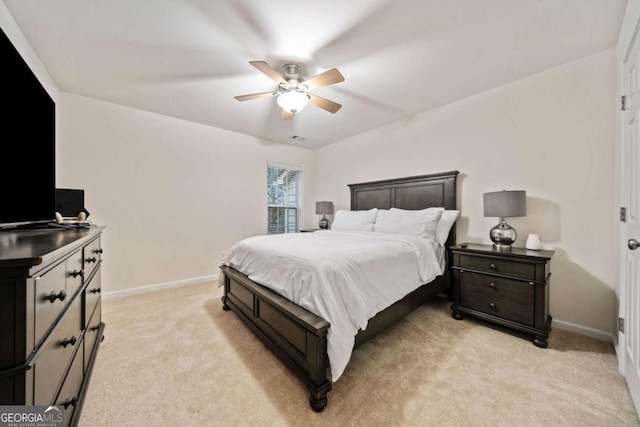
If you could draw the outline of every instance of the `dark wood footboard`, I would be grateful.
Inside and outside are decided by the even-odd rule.
[[[327,331],[330,326],[329,322],[284,298],[271,290],[255,283],[246,276],[227,266],[221,266],[222,271],[225,275],[223,303],[224,310],[233,310],[274,353],[301,379],[310,393],[310,405],[317,412],[323,411],[327,403],[327,393],[332,389],[328,373],[327,340]]]
[[[327,332],[330,326],[329,322],[284,298],[271,290],[252,281],[245,275],[230,267],[224,265],[220,267],[225,276],[224,284],[223,309],[234,311],[250,328],[303,382],[310,393],[310,404],[314,411],[321,412],[327,405],[327,394],[331,389],[330,375],[327,351]],[[359,331],[355,338],[355,347],[360,346],[401,319],[428,300],[447,291],[450,283],[450,273],[448,272],[419,288],[385,309],[369,320],[367,328]]]

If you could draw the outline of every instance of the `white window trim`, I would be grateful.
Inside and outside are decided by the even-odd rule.
[[[305,172],[303,166],[296,165],[289,163],[271,160],[266,161],[267,168],[270,167],[288,169],[300,172],[301,174],[299,182],[299,203],[298,210],[299,214],[298,219],[298,230],[304,228],[304,196],[305,192],[304,188]],[[268,234],[268,222],[267,227],[266,233]],[[266,181],[263,187],[266,188]],[[266,211],[269,207],[265,206]],[[265,182],[266,180],[266,174],[265,176]]]

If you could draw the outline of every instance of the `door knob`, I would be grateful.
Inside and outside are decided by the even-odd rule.
[[[628,245],[629,249],[634,250],[636,250],[639,246],[639,244],[637,240],[632,238],[628,240]]]

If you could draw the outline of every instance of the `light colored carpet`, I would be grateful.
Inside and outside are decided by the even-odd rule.
[[[321,413],[314,413],[308,405],[308,393],[302,385],[232,312],[222,311],[220,299],[223,290],[214,283],[187,286],[103,301],[103,320],[106,324],[105,339],[101,346],[80,422],[84,426],[393,426],[640,426],[625,381],[619,374],[612,344],[556,329],[552,329],[548,349],[539,349],[522,337],[468,318],[462,321],[451,319],[448,301],[439,299],[424,305],[398,324],[355,351],[345,373],[332,387],[327,408]]]

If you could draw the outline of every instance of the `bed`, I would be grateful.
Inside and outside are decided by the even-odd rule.
[[[327,404],[327,396],[337,376],[331,370],[328,343],[329,331],[335,337],[342,327],[335,319],[333,331],[329,321],[285,297],[276,286],[267,287],[249,278],[256,275],[249,275],[224,262],[220,268],[224,276],[223,309],[234,311],[248,326],[302,381],[310,394],[310,407],[317,412],[323,411]],[[416,211],[434,207],[441,207],[447,210],[456,210],[456,182],[458,171],[440,173],[349,185],[351,196],[351,211],[388,210],[393,208]],[[402,318],[429,299],[442,294],[450,295],[451,271],[448,263],[449,255],[447,248],[455,243],[455,223],[447,235],[443,248],[440,272],[412,291],[379,311],[365,322],[365,327],[358,330],[348,343],[354,343],[349,352],[361,345]],[[338,231],[322,231],[314,233],[302,233],[298,236],[280,237],[290,243],[302,244],[332,239],[354,239],[358,236]],[[315,237],[309,235],[324,233]],[[366,267],[374,269],[375,265]]]

